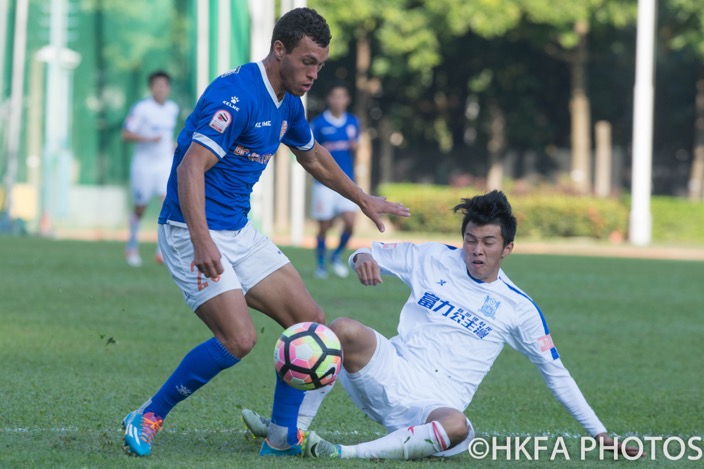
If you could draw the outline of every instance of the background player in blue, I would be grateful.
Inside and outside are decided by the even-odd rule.
[[[326,96],[327,109],[311,121],[311,126],[315,139],[329,151],[335,160],[349,178],[354,180],[354,163],[359,135],[359,122],[355,116],[346,112],[350,102],[350,96],[347,88],[342,82],[335,82],[328,89]],[[317,266],[315,273],[316,278],[326,278],[328,274],[326,263],[326,236],[335,219],[339,216],[343,222],[343,226],[338,246],[332,253],[330,260],[335,274],[341,277],[347,277],[349,273],[346,263],[340,261],[340,256],[352,235],[357,208],[354,203],[317,181],[313,182],[312,192],[311,217],[318,221],[318,229],[316,250]]]
[[[173,407],[212,379],[221,371],[238,363],[255,346],[256,334],[248,307],[261,311],[284,327],[303,321],[325,322],[324,313],[311,297],[297,272],[283,253],[266,237],[257,232],[247,218],[251,189],[281,142],[290,147],[299,162],[311,175],[358,204],[364,213],[383,231],[382,213],[409,216],[408,208],[367,194],[348,178],[325,149],[315,141],[306,120],[300,96],[310,90],[329,54],[330,32],[325,20],[312,9],[298,7],[281,17],[274,28],[270,51],[263,61],[244,65],[222,75],[212,82],[202,95],[179,136],[166,198],[159,219],[159,236],[166,265],[188,304],[212,332],[213,337],[188,352],[176,369],[156,393],[123,420],[125,449],[141,457],[150,454],[154,436]],[[277,377],[271,425],[260,455],[293,455],[302,453],[307,435],[297,430],[297,416],[305,394],[287,385]]]
[[[608,449],[614,442],[561,361],[541,312],[537,305],[508,278],[501,268],[502,260],[512,252],[517,221],[503,192],[493,192],[465,200],[454,209],[464,214],[462,223],[463,249],[458,249],[439,243],[373,244],[371,249],[361,249],[352,254],[350,261],[363,285],[374,286],[382,283],[382,273],[396,276],[411,288],[411,293],[401,312],[397,336],[387,339],[374,330],[350,318],[338,318],[329,325],[340,338],[345,355],[339,379],[353,401],[365,414],[388,430],[389,434],[376,440],[351,446],[333,445],[311,432],[305,454],[313,457],[411,459],[429,456],[451,456],[466,451],[475,432],[465,413],[479,385],[506,343],[534,362],[553,394],[585,429]],[[255,435],[265,435],[267,420],[245,409],[242,416]],[[637,448],[621,448],[631,456],[639,454]]]

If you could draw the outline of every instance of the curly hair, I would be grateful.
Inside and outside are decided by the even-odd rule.
[[[308,37],[321,47],[326,47],[329,45],[331,38],[330,30],[326,20],[313,9],[303,7],[291,10],[282,16],[277,22],[274,28],[272,36],[271,45],[272,50],[275,41],[280,40],[289,54],[299,43],[304,36]]]
[[[463,198],[462,203],[452,208],[455,213],[460,212],[464,214],[461,231],[463,237],[469,221],[478,225],[496,224],[500,226],[504,244],[505,246],[514,241],[517,228],[517,222],[515,216],[513,216],[511,206],[503,192],[495,190],[486,194],[477,196],[470,198]]]

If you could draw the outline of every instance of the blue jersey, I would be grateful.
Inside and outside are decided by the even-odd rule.
[[[282,101],[278,100],[262,63],[246,64],[228,72],[215,79],[202,94],[179,136],[165,198],[159,218],[159,224],[170,223],[186,226],[179,202],[177,168],[192,142],[205,146],[217,156],[219,161],[205,173],[205,211],[209,230],[238,230],[247,223],[252,188],[281,143],[303,151],[311,150],[315,141],[306,119],[302,102],[299,97],[286,93]]]
[[[325,111],[312,120],[311,125],[315,139],[320,144],[328,150],[337,163],[350,179],[354,180],[354,155],[351,149],[352,144],[357,142],[359,135],[359,123],[356,117],[351,114],[345,113],[338,118],[332,115],[329,111]]]

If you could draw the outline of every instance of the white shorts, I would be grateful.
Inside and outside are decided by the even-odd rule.
[[[359,209],[356,204],[321,183],[315,182],[312,188],[311,218],[320,221],[331,220],[340,214],[346,212],[355,212]]]
[[[439,408],[457,408],[447,399],[442,399],[446,392],[438,386],[433,386],[434,379],[398,353],[395,344],[374,330],[377,340],[377,347],[369,363],[358,372],[348,373],[342,370],[338,378],[354,404],[370,418],[383,426],[390,432],[411,426],[425,424],[431,412]],[[436,454],[434,456],[452,456],[468,450],[469,443],[474,436],[474,432],[468,419],[471,431],[466,440],[450,449]]]
[[[290,262],[269,238],[261,234],[248,222],[242,229],[235,231],[210,231],[210,235],[222,254],[221,260],[224,271],[217,279],[205,278],[193,264],[194,252],[188,228],[169,224],[160,224],[158,232],[160,246],[164,262],[176,284],[181,290],[187,303],[194,311],[206,301],[226,291],[240,289],[244,294],[267,276]]]
[[[148,205],[153,196],[158,196],[163,199],[166,194],[168,180],[170,175],[171,167],[171,160],[162,162],[154,162],[150,164],[135,161],[131,164],[130,175],[131,190],[134,204],[141,206]]]

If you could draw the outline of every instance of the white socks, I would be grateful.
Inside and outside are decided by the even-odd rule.
[[[298,428],[304,431],[308,430],[313,419],[317,413],[324,399],[332,389],[336,381],[333,381],[332,383],[316,390],[308,391],[305,392],[303,400],[299,409],[299,413],[297,423]]]
[[[435,421],[426,424],[414,426],[398,430],[375,440],[351,446],[342,446],[342,459],[359,458],[406,459],[404,460],[426,457],[445,450],[450,446],[450,440],[446,432],[440,423]]]

